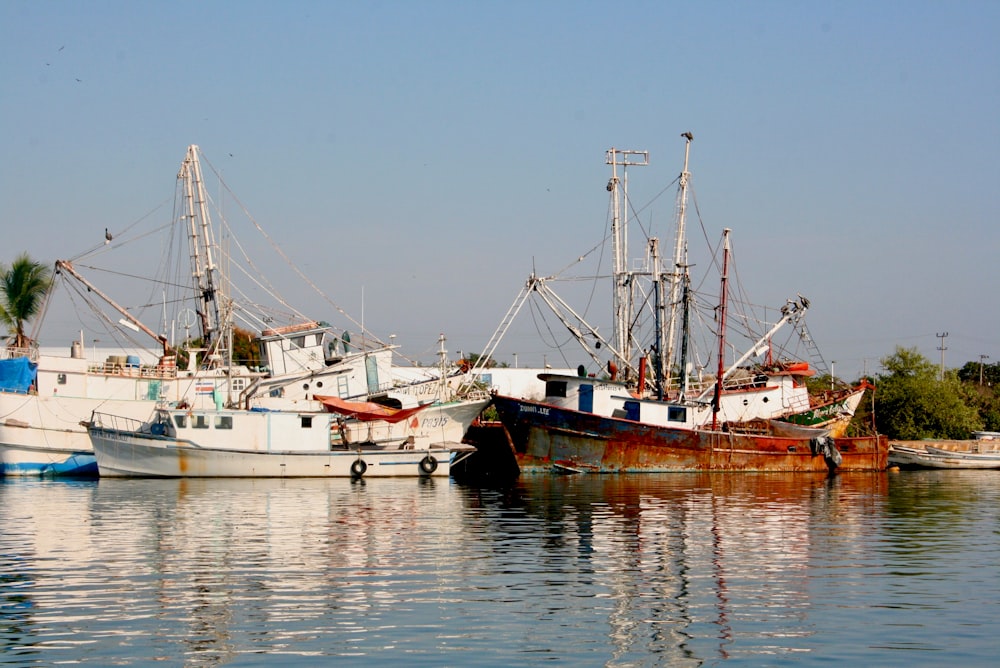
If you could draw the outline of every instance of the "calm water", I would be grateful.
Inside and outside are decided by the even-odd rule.
[[[810,665],[855,662],[859,665],[990,665],[1000,649],[1000,472],[950,471],[818,477],[750,474],[529,477],[504,490],[477,489],[446,480],[198,480],[0,481],[0,664],[177,665],[454,665],[491,666]]]

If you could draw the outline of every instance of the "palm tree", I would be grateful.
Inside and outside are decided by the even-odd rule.
[[[24,332],[26,321],[37,315],[42,306],[45,297],[52,284],[51,270],[46,266],[31,260],[27,253],[21,253],[8,268],[0,264],[0,321],[11,335],[7,342],[15,347],[27,347],[33,342]]]

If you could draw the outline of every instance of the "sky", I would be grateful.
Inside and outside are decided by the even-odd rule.
[[[452,2],[442,1],[304,2],[64,2],[8,0],[0,4],[0,209],[5,241],[0,262],[7,264],[21,251],[44,263],[76,255],[154,211],[173,196],[175,178],[188,145],[197,144],[245,206],[304,274],[365,327],[417,358],[433,353],[443,332],[450,352],[484,350],[530,273],[553,274],[593,248],[608,232],[608,148],[649,150],[649,166],[628,171],[632,201],[651,203],[638,215],[669,247],[676,221],[672,185],[684,162],[683,132],[692,132],[690,238],[716,239],[731,227],[741,286],[760,304],[777,306],[799,293],[810,299],[809,331],[838,376],[857,377],[902,345],[953,368],[974,360],[1000,363],[1000,3],[990,1],[698,2]],[[497,360],[521,366],[578,362],[550,350],[545,329],[527,312],[494,352]],[[295,273],[278,261],[265,270],[301,300],[302,311],[329,321],[330,301],[291,287]],[[77,337],[77,320],[48,313],[42,344],[60,345]]]

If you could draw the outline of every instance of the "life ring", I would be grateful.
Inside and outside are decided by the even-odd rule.
[[[433,474],[436,470],[438,466],[437,460],[432,455],[426,455],[419,463],[420,472],[427,475]]]
[[[352,477],[355,478],[361,478],[365,473],[367,469],[367,464],[363,460],[359,458],[352,463],[350,468]]]

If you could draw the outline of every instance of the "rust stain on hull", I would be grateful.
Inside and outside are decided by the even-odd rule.
[[[554,406],[499,396],[493,402],[513,445],[516,459],[522,470],[550,470],[555,467],[575,471],[606,472],[731,471],[789,472],[880,471],[887,467],[888,439],[883,436],[832,439],[841,457],[839,465],[815,449],[809,438],[674,429],[562,409]]]

